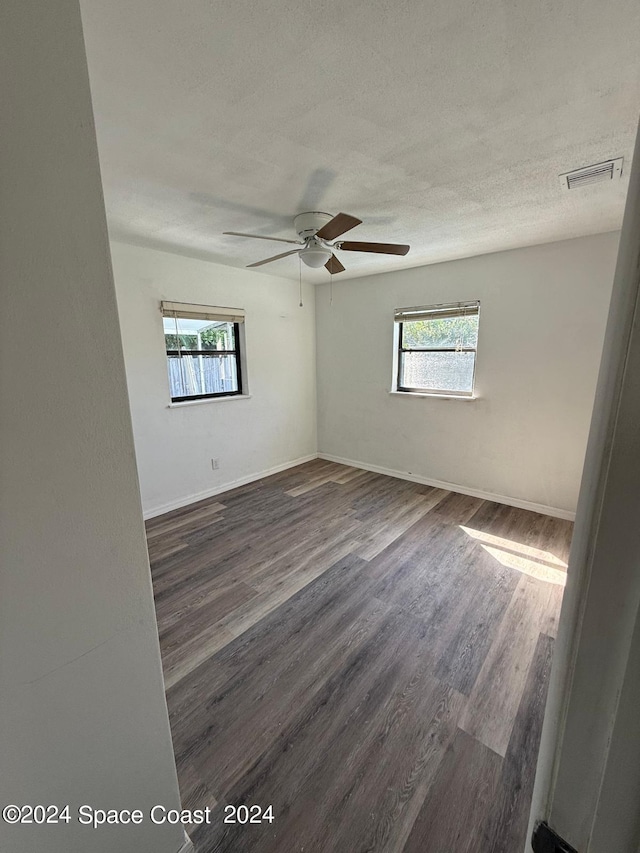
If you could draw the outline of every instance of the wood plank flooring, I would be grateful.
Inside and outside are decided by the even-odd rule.
[[[147,532],[173,740],[184,808],[214,808],[212,823],[189,828],[197,853],[509,853],[523,849],[554,641],[572,527],[569,522],[320,460],[314,461],[148,521]],[[274,822],[244,825],[223,823],[225,804],[273,806]]]

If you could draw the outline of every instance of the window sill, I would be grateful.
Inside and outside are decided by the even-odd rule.
[[[242,394],[240,395],[233,395],[182,401],[178,402],[172,402],[167,405],[167,408],[178,408],[189,407],[201,404],[217,403],[251,399],[252,395],[250,394]]]
[[[448,400],[453,400],[474,401],[479,398],[475,395],[468,396],[468,395],[443,394],[415,392],[411,392],[391,390],[389,394],[401,397],[415,397]]]

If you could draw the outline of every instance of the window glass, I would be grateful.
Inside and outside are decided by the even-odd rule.
[[[192,355],[186,354],[178,356],[168,355],[168,368],[171,393],[172,398],[180,397],[214,395],[238,392],[238,381],[236,360],[233,355],[216,355],[212,354]]]
[[[469,352],[406,352],[402,354],[403,363],[402,368],[402,385],[406,387],[430,390],[471,393],[473,389],[473,381],[475,353]]]

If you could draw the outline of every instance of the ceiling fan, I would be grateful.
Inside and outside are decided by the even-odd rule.
[[[324,266],[332,274],[341,272],[346,269],[333,252],[337,250],[402,255],[407,255],[410,245],[364,242],[359,242],[336,240],[340,236],[361,223],[359,219],[344,213],[339,213],[335,216],[321,212],[305,212],[297,215],[294,219],[294,227],[300,239],[294,240],[237,232],[222,232],[228,235],[270,240],[298,245],[300,247],[248,265],[248,267],[257,267],[296,253],[306,265],[313,268]]]

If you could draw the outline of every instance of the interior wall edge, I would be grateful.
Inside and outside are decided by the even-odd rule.
[[[195,853],[195,849],[192,842],[189,837],[185,831],[185,840],[183,845],[179,849],[176,853]]]
[[[537,819],[546,820],[579,850],[597,850],[591,843],[595,820],[599,832],[606,825],[599,811],[619,704],[628,675],[627,669],[640,592],[637,580],[638,455],[636,451],[639,363],[637,325],[640,284],[640,199],[640,133],[638,133],[592,417],[569,562],[568,581],[559,624],[537,768],[529,830]],[[614,815],[609,814],[608,828],[618,834],[637,816],[626,811],[617,801]],[[612,843],[610,831],[607,849],[621,852],[633,849]],[[628,769],[619,764],[614,771],[624,775]]]
[[[493,493],[456,483],[447,482],[419,475],[392,469],[365,462],[352,460],[320,452],[316,456],[321,459],[418,483],[425,485],[456,492],[506,505],[528,510],[545,515],[571,521],[575,520],[575,512],[560,508],[545,505],[518,498]]]

